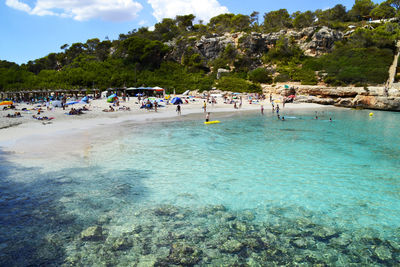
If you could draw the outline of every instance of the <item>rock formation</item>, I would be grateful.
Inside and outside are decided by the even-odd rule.
[[[274,87],[268,86],[264,86],[264,92],[269,93],[276,93],[285,96],[292,94],[296,94],[296,101],[299,102],[314,103],[326,105],[333,105],[342,107],[374,109],[381,110],[396,111],[400,111],[400,91],[396,89],[385,91],[385,87],[336,87],[314,86],[299,85],[290,88],[286,88],[283,86],[278,86]]]
[[[228,45],[235,47],[240,53],[245,54],[254,58],[259,58],[272,47],[273,47],[282,36],[292,40],[304,51],[306,55],[317,56],[329,52],[332,48],[335,42],[343,39],[344,33],[325,27],[319,29],[316,27],[309,27],[300,31],[292,30],[282,30],[278,32],[265,34],[257,33],[246,33],[242,32],[238,33],[226,33],[220,36],[215,34],[208,36],[203,36],[197,40],[193,40],[193,38],[187,38],[187,40],[175,40],[166,44],[174,48],[168,57],[179,62],[189,47],[194,50],[192,51],[199,54],[207,61],[217,59]]]

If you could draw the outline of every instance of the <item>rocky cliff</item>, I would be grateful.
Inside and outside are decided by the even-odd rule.
[[[218,58],[228,45],[235,47],[239,52],[255,59],[259,58],[271,48],[275,45],[278,40],[283,36],[292,40],[303,50],[306,55],[317,56],[329,52],[332,48],[335,42],[344,38],[344,33],[325,27],[320,28],[314,27],[309,27],[300,31],[290,30],[283,30],[278,32],[265,34],[257,33],[227,33],[223,35],[219,35],[203,36],[199,39],[194,38],[188,38],[184,40],[175,40],[167,44],[174,49],[168,57],[177,61],[181,61],[182,57],[189,49],[193,52],[201,55],[205,61],[210,61]],[[260,64],[262,62],[255,62]]]
[[[274,87],[265,85],[264,88],[264,92],[269,93],[276,93],[285,96],[292,94],[296,94],[296,102],[316,103],[326,105],[333,105],[343,107],[372,109],[394,111],[400,111],[400,91],[394,88],[389,90],[385,90],[385,87],[334,87],[297,85],[290,88],[285,88],[282,84]]]

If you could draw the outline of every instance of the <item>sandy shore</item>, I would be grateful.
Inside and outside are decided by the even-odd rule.
[[[35,120],[32,116],[37,114],[37,110],[21,111],[22,108],[31,109],[38,106],[20,104],[16,107],[18,110],[0,110],[0,148],[4,151],[12,152],[20,154],[29,151],[35,151],[38,155],[43,150],[65,150],[66,146],[60,147],[54,144],[56,139],[65,140],[71,140],[75,141],[66,143],[73,143],[77,146],[87,145],[89,143],[87,135],[83,134],[98,128],[103,132],[113,128],[112,125],[117,125],[124,122],[135,123],[145,123],[169,120],[179,120],[190,119],[191,115],[196,114],[196,119],[205,117],[203,109],[203,99],[198,99],[182,105],[182,115],[178,116],[175,105],[166,105],[158,109],[158,112],[141,109],[135,97],[129,101],[125,102],[121,102],[120,106],[130,107],[130,111],[120,110],[113,112],[103,112],[102,110],[108,108],[110,104],[104,99],[95,100],[86,106],[90,109],[81,115],[66,115],[69,109],[55,108],[47,111],[44,106],[44,112],[37,116],[55,117],[50,121]],[[246,111],[260,111],[263,104],[266,113],[271,110],[271,103],[267,100],[263,101],[259,104],[250,104],[247,100],[243,102],[241,109],[234,109],[233,104],[224,104],[222,99],[218,99],[219,103],[214,105],[208,104],[207,111],[211,113],[211,119],[218,117],[217,112],[220,114],[224,113],[230,115]],[[281,114],[291,110],[296,110],[313,109],[317,110],[333,108],[316,104],[300,103],[287,103],[284,109],[280,103]],[[16,111],[21,112],[23,117],[19,118],[9,118],[5,117],[8,113],[12,114]],[[81,108],[84,104],[76,104],[73,108]],[[52,146],[49,145],[52,139]]]

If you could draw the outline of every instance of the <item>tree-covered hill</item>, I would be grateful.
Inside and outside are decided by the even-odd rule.
[[[101,88],[132,86],[161,86],[171,91],[183,92],[188,89],[210,90],[213,86],[223,90],[255,92],[260,90],[260,83],[288,82],[293,81],[309,84],[325,83],[331,85],[368,84],[382,84],[387,80],[389,67],[392,62],[395,50],[395,41],[400,37],[400,27],[398,21],[400,14],[400,0],[389,0],[377,5],[369,0],[356,0],[350,11],[338,4],[332,9],[290,13],[285,9],[269,12],[261,16],[257,11],[249,15],[235,14],[222,14],[212,18],[207,24],[197,22],[194,15],[177,16],[173,19],[167,18],[156,24],[153,31],[141,28],[119,36],[118,40],[107,40],[91,39],[84,43],[64,44],[61,48],[63,52],[50,54],[45,57],[20,65],[5,61],[0,61],[0,90],[60,89],[77,88]]]

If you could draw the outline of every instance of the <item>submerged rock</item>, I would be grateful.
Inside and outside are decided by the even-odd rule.
[[[211,207],[210,210],[210,211],[216,213],[214,212],[222,211],[226,211],[226,207],[223,205],[215,205]]]
[[[125,250],[130,248],[131,247],[132,247],[133,242],[126,237],[119,237],[114,241],[112,246],[113,250]]]
[[[145,255],[147,256],[142,256],[139,260],[137,267],[152,267],[157,265],[157,257],[154,255]]]
[[[86,229],[87,230],[82,231],[80,235],[82,240],[85,241],[99,241],[103,239],[104,238],[103,234],[103,230],[101,226],[92,226]]]
[[[228,240],[221,246],[220,250],[224,252],[233,253],[238,252],[243,248],[243,244],[240,242],[236,240]]]
[[[299,248],[306,248],[307,246],[307,241],[303,238],[300,238],[293,240],[291,243],[295,246]]]
[[[349,245],[351,241],[351,236],[345,233],[344,233],[339,236],[340,237],[334,238],[332,238],[330,242],[333,246],[345,247]]]
[[[378,246],[374,251],[375,256],[381,261],[387,261],[392,259],[392,254],[390,250],[387,247],[383,246]]]
[[[317,239],[324,241],[332,238],[338,235],[338,233],[333,229],[329,227],[321,227],[323,228],[318,228],[314,233],[314,237]]]
[[[168,261],[171,263],[185,265],[193,265],[197,263],[201,260],[202,251],[196,248],[184,243],[173,243],[171,247],[169,256],[168,257]]]
[[[178,213],[178,209],[175,207],[171,205],[165,205],[160,207],[159,207],[154,210],[154,213],[158,216],[173,216],[177,214]]]
[[[240,221],[237,221],[233,222],[230,226],[231,228],[241,232],[246,232],[248,230],[248,226],[244,223]]]

